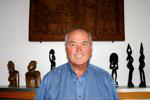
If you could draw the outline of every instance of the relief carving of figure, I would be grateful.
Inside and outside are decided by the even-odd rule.
[[[39,86],[41,82],[41,76],[40,72],[35,70],[36,69],[37,61],[32,60],[29,64],[28,67],[28,72],[26,74],[26,87],[32,88],[36,88],[39,87]]]
[[[19,73],[16,69],[15,71],[15,66],[13,62],[14,61],[9,61],[7,65],[9,73],[8,82],[9,80],[9,87],[19,87]]]
[[[118,55],[116,53],[112,53],[110,56],[110,60],[109,58],[110,62],[110,69],[112,69],[112,74],[111,75],[115,83],[116,87],[118,87],[117,77],[118,63]]]
[[[128,55],[126,59],[128,61],[127,66],[127,67],[129,70],[128,84],[129,89],[130,88],[134,87],[134,85],[132,81],[132,79],[134,68],[133,64],[132,64],[134,60],[132,56],[132,50],[129,44],[128,43],[127,49],[127,53]]]
[[[55,59],[56,61],[55,53],[54,49],[51,49],[49,53],[49,59],[51,63],[51,70],[53,70],[56,66],[56,64]]]
[[[141,42],[140,52],[139,63],[140,61],[139,69],[141,84],[140,82],[139,87],[146,87],[146,82],[144,69],[145,65],[145,60],[144,62],[145,58],[143,45]]]

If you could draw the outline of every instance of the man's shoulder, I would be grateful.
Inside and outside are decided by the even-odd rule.
[[[89,66],[90,70],[94,70],[93,71],[98,73],[99,74],[109,74],[106,70],[102,68],[92,64],[89,64]]]
[[[50,70],[54,73],[58,73],[64,70],[68,69],[68,63],[64,63],[66,64],[63,64],[57,67],[52,70]]]
[[[66,71],[67,67],[67,63],[64,64],[57,67],[52,70],[51,70],[44,75],[43,80],[43,81],[48,82],[53,81],[54,82],[58,80],[59,80],[60,75],[65,71]]]
[[[67,68],[68,64],[69,63],[64,63],[66,64],[63,64],[57,67],[52,70],[49,71],[45,76],[45,77],[49,76],[47,77],[51,76],[55,76],[59,74],[62,70],[66,70],[68,67]]]

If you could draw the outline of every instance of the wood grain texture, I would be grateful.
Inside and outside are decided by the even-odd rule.
[[[64,0],[30,0],[30,4],[29,25],[29,41],[64,41],[64,35],[72,28],[82,28],[92,33],[92,37],[94,41],[124,41],[125,39],[124,24],[124,0]]]

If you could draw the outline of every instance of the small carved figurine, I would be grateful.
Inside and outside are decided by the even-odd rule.
[[[9,61],[7,65],[9,72],[9,76],[8,80],[10,83],[9,82],[9,87],[19,87],[19,73],[16,69],[15,71],[15,66],[13,62],[14,61]]]
[[[118,63],[118,55],[116,53],[112,53],[110,56],[110,60],[109,58],[110,64],[110,69],[112,69],[112,74],[111,75],[115,83],[116,87],[118,87],[117,77]]]
[[[143,51],[144,51],[142,43],[141,42],[140,52],[139,63],[140,61],[139,69],[141,84],[140,82],[139,87],[146,87],[146,83],[144,70],[143,69],[145,66],[145,62],[144,61],[145,57]]]
[[[39,86],[41,82],[41,76],[39,75],[41,75],[39,71],[35,71],[37,63],[37,62],[33,60],[29,63],[28,68],[28,72],[26,74],[26,87],[32,88],[36,88],[39,87]]]
[[[132,53],[132,50],[129,44],[128,43],[127,49],[127,53],[128,55],[126,60],[128,61],[127,66],[129,70],[128,84],[129,89],[130,88],[134,87],[134,84],[132,82],[132,76],[134,68],[132,64],[134,60],[132,56],[131,57]]]
[[[55,54],[55,53],[54,49],[51,49],[49,53],[49,59],[51,63],[51,70],[53,70],[56,66],[56,61],[55,63],[56,58],[54,54]]]

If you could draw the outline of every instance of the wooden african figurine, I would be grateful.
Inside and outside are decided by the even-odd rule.
[[[51,70],[53,70],[56,66],[56,64],[55,59],[56,61],[55,53],[54,49],[51,49],[49,53],[49,59],[51,63]]]
[[[129,44],[128,43],[127,49],[127,53],[128,55],[126,60],[128,61],[127,66],[129,70],[128,84],[129,89],[130,88],[134,87],[134,84],[132,82],[132,77],[134,69],[133,65],[132,64],[134,60],[132,56],[131,57],[132,53],[132,50]]]
[[[118,87],[117,77],[118,63],[118,55],[116,53],[112,53],[110,56],[110,60],[109,58],[110,64],[110,69],[112,69],[112,74],[111,75],[115,83],[115,86]]]
[[[144,70],[143,69],[145,66],[145,62],[144,61],[145,57],[143,52],[144,50],[142,43],[141,42],[140,52],[139,63],[140,61],[139,69],[141,84],[140,82],[139,87],[146,87],[146,83]]]
[[[9,80],[9,87],[19,87],[19,73],[16,69],[15,71],[15,66],[13,62],[14,61],[9,61],[7,65],[9,73],[8,82]]]
[[[28,67],[28,71],[25,76],[26,76],[26,87],[31,88],[35,88],[39,87],[39,86],[41,82],[41,75],[39,71],[35,71],[37,63],[37,62],[33,60],[29,63]]]

